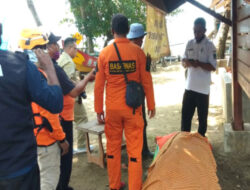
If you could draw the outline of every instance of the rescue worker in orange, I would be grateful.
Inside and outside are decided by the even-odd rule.
[[[109,180],[109,188],[112,190],[117,190],[122,189],[124,185],[121,181],[121,147],[123,131],[124,130],[126,139],[127,151],[129,159],[128,173],[129,185],[129,190],[140,190],[142,186],[142,156],[141,156],[143,141],[143,128],[144,124],[142,116],[142,110],[141,106],[135,110],[133,114],[133,108],[127,106],[125,99],[126,84],[114,44],[111,44],[103,49],[99,56],[96,76],[96,80],[94,93],[95,97],[95,110],[97,114],[97,119],[99,123],[105,123],[105,133],[107,140],[107,165]],[[123,14],[115,14],[112,19],[112,32],[122,60],[128,80],[133,80],[142,84],[146,95],[149,119],[155,116],[155,105],[152,78],[150,73],[146,68],[146,56],[139,46],[135,45],[126,38],[126,36],[129,30],[128,20]],[[106,116],[104,115],[103,104],[103,99],[104,87],[106,87]]]
[[[54,114],[45,109],[34,102],[32,102],[32,109],[34,118],[35,126],[34,133],[36,137],[38,158],[38,162],[40,173],[40,182],[41,190],[52,190],[56,189],[59,180],[60,172],[60,166],[61,150],[63,155],[68,152],[69,145],[65,138],[65,133],[64,133],[60,123],[59,114]],[[29,55],[30,59],[36,59],[36,57],[32,55],[34,50],[38,48],[46,49],[46,45],[49,41],[40,31],[36,30],[28,29],[22,30],[22,37],[19,43],[21,48],[24,49],[24,52]],[[37,60],[33,60],[37,65],[39,70],[42,74],[43,80],[47,80],[47,76],[40,66],[39,62]]]

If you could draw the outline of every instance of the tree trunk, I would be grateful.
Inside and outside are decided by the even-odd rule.
[[[229,27],[230,26],[224,23],[221,23],[221,24],[218,34],[219,35],[217,39],[217,58],[219,59],[223,59],[225,58],[226,42],[228,35]],[[225,16],[226,18],[230,18],[230,10],[226,10],[225,12]]]
[[[87,53],[89,54],[94,53],[94,49],[93,38],[91,37],[87,37]]]
[[[105,41],[104,46],[103,48],[107,46],[109,41],[112,39],[113,39],[113,36],[110,31],[107,35],[106,33],[106,37],[107,37]]]
[[[219,29],[220,23],[220,21],[218,19],[214,18],[214,30],[211,32],[209,32],[211,33],[206,36],[211,40],[214,39],[217,35]]]
[[[34,5],[33,0],[27,0],[27,3],[29,8],[36,23],[38,27],[42,25],[42,24],[37,13]]]
[[[157,71],[156,64],[157,64],[156,61],[152,61],[151,64],[151,70],[152,72],[156,72]]]
[[[87,39],[87,41],[86,46],[87,46],[86,50],[88,54],[94,53],[94,50],[93,37],[89,36],[86,36],[89,34],[85,34]],[[84,11],[84,7],[82,6],[79,7],[80,11],[80,12],[82,19],[86,19],[86,15]]]

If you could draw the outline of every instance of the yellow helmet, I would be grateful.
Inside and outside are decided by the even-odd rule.
[[[49,42],[46,36],[42,34],[42,32],[36,29],[23,29],[21,33],[21,39],[19,41],[19,47],[23,49],[27,49],[30,50],[34,48],[36,46],[40,45],[44,45],[48,43]]]

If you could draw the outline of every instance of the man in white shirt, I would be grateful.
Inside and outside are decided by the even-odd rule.
[[[211,71],[214,71],[216,68],[216,51],[215,47],[211,41],[205,36],[206,28],[206,21],[202,18],[197,18],[194,23],[194,33],[195,39],[190,40],[187,45],[183,59],[183,65],[187,70],[187,75],[185,91],[183,98],[182,111],[181,130],[191,132],[191,124],[195,109],[197,107],[199,122],[199,127],[198,132],[204,137],[207,129],[207,121],[209,101],[209,97],[211,78]]]
[[[77,48],[76,39],[72,38],[69,37],[64,40],[64,51],[60,57],[58,61],[59,66],[61,66],[67,75],[74,83],[77,82],[78,78],[77,79],[78,71],[76,69],[75,63],[73,62],[73,58],[75,57],[77,52]],[[82,94],[75,99],[74,112],[74,121],[76,126],[78,126],[83,123],[87,123],[88,119],[87,113],[84,105],[82,101],[82,98],[86,99],[86,94],[84,91]],[[85,133],[84,133],[73,128],[73,133],[76,137],[76,143],[77,149],[74,149],[73,153],[77,153],[86,152],[85,143]],[[79,75],[80,80],[81,80],[85,77],[83,75]],[[92,145],[91,148],[93,148]]]

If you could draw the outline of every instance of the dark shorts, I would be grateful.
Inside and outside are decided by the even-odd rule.
[[[14,178],[10,179],[0,180],[0,190],[40,190],[40,175],[38,165],[36,164],[32,169],[31,171],[24,175]]]

